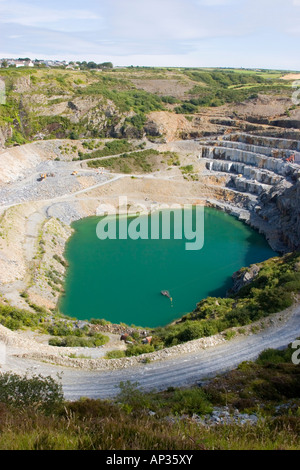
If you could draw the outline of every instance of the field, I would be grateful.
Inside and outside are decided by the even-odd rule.
[[[232,105],[257,98],[260,93],[275,96],[287,96],[291,88],[291,81],[279,79],[286,73],[274,71],[261,71],[221,69],[171,69],[133,68],[129,67],[99,72],[91,70],[37,69],[2,69],[0,74],[6,85],[6,103],[0,107],[0,127],[12,126],[12,133],[6,141],[6,145],[22,144],[37,138],[70,138],[75,140],[79,138],[128,137],[141,138],[145,131],[149,113],[164,111],[186,115],[196,115],[208,107],[217,108],[228,104]]]

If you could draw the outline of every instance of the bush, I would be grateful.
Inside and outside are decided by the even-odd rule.
[[[285,288],[278,288],[273,290],[268,289],[264,289],[258,296],[258,300],[261,309],[268,313],[275,313],[279,311],[283,310],[289,307],[293,304],[291,293],[286,291]]]
[[[31,377],[26,376],[22,377],[16,374],[5,373],[0,375],[0,402],[15,407],[28,408],[38,408],[46,412],[52,412],[61,406],[63,402],[63,397],[62,386],[51,377],[44,377],[40,375],[36,375]]]
[[[46,312],[42,307],[39,312],[40,313],[39,317],[36,313],[33,313],[24,309],[20,309],[6,305],[0,304],[0,323],[4,326],[12,330],[20,329],[26,327],[33,328],[37,328],[40,323],[40,319],[44,317]]]
[[[92,152],[87,154],[83,154],[80,156],[80,160],[89,159],[101,158],[103,157],[112,156],[124,153],[124,152],[128,152],[132,150],[132,146],[127,140],[123,139],[115,139],[115,140],[107,142],[104,147],[103,149],[96,150]],[[103,167],[104,166],[102,161],[101,163]]]
[[[108,359],[116,359],[121,358],[126,356],[125,351],[121,350],[114,350],[107,352],[107,353],[105,357]]]
[[[229,341],[229,340],[233,339],[236,335],[236,331],[232,330],[229,330],[225,332],[225,339]]]
[[[110,323],[110,322],[104,319],[91,319],[90,322],[91,324],[96,325],[104,326],[112,323]]]
[[[49,345],[53,346],[62,347],[84,347],[93,348],[101,346],[105,344],[109,341],[108,337],[99,333],[91,337],[87,338],[79,337],[73,335],[60,338],[51,338],[49,341]]]
[[[151,345],[148,344],[144,345],[129,345],[125,353],[127,357],[136,356],[137,356],[148,353],[154,352],[155,348]]]
[[[194,172],[194,168],[193,165],[188,165],[180,167],[180,171],[181,170],[183,174],[186,174]]]
[[[71,131],[69,137],[71,140],[77,140],[79,139],[79,135],[78,132],[74,131]]]
[[[260,354],[257,360],[257,364],[263,365],[273,363],[271,364],[287,363],[291,363],[291,357],[293,353],[293,351],[290,346],[289,347],[283,350],[279,350],[273,349],[271,348],[264,351]]]
[[[194,413],[200,415],[207,414],[212,412],[212,406],[209,401],[206,394],[202,389],[198,388],[191,388],[186,390],[182,389],[176,390],[173,397],[173,402],[172,409],[173,413],[176,413],[193,415]]]

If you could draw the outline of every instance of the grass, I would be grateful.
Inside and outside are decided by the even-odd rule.
[[[91,168],[96,168],[103,167],[108,168],[113,171],[128,174],[136,172],[140,172],[147,173],[152,172],[154,166],[153,157],[164,154],[162,154],[156,150],[149,149],[127,153],[122,154],[120,157],[107,159],[89,161],[87,165]]]
[[[51,338],[49,341],[49,345],[53,346],[62,347],[82,347],[93,348],[101,346],[105,344],[109,341],[108,337],[99,333],[98,333],[88,337],[80,337],[73,335],[69,335],[65,337],[55,338]]]
[[[61,384],[48,377],[44,378],[37,376],[23,378],[12,374],[0,374],[0,450],[170,450],[299,450],[300,416],[300,368],[291,363],[291,347],[282,351],[270,350],[263,352],[256,362],[243,363],[236,369],[207,382],[205,386],[179,389],[171,387],[162,392],[146,392],[135,383],[123,382],[119,383],[119,394],[113,399],[107,400],[82,398],[72,402],[63,400]],[[216,406],[221,407],[226,405],[231,413],[236,408],[242,412],[255,413],[259,418],[257,425],[223,424],[205,427],[199,425],[191,419],[194,414],[201,416],[210,414]]]
[[[132,136],[137,139],[143,136],[148,114],[154,111],[160,111],[174,105],[176,113],[192,115],[198,112],[200,108],[210,106],[217,107],[227,103],[233,103],[255,98],[259,93],[270,94],[286,94],[292,83],[279,80],[282,73],[278,71],[260,70],[256,71],[232,69],[167,69],[137,68],[114,69],[101,74],[91,71],[79,70],[75,71],[59,69],[0,69],[6,85],[6,104],[0,106],[0,126],[8,126],[12,128],[12,135],[7,141],[7,146],[20,145],[30,141],[39,133],[44,134],[47,139],[57,138],[88,139]],[[147,80],[175,78],[194,85],[183,99],[168,95],[162,97],[135,87],[131,79],[141,78]],[[95,100],[90,111],[96,117],[97,126],[86,115],[82,116],[79,122],[74,122],[71,117],[75,100]],[[26,90],[21,93],[15,90],[21,78],[29,80]],[[67,111],[62,113],[56,105],[65,103]]]
[[[79,329],[74,326],[74,321],[71,319],[56,313],[52,313],[50,318],[49,312],[44,308],[29,301],[27,292],[23,292],[22,297],[27,301],[29,306],[34,310],[34,312],[24,309],[20,309],[0,303],[0,324],[12,330],[18,330],[27,329],[36,330],[41,333],[50,335],[49,345],[61,347],[87,347],[92,348],[101,346],[105,344],[109,341],[108,337],[95,331],[92,327],[87,325]]]
[[[36,329],[40,327],[43,320],[46,316],[46,312],[44,310],[40,310],[37,314],[24,309],[19,309],[12,307],[8,305],[0,304],[0,324],[12,330],[17,330],[23,328],[27,328]],[[32,305],[33,309],[34,307],[33,303]]]
[[[121,350],[114,350],[107,352],[107,353],[105,357],[107,359],[117,359],[125,357],[125,351]]]
[[[123,139],[119,140],[115,140],[107,142],[102,149],[96,150],[89,153],[87,153],[80,155],[80,160],[93,159],[102,158],[104,157],[116,155],[133,150],[133,146],[127,140]]]

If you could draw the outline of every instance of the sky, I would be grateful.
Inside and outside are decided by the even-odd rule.
[[[33,59],[54,59],[72,61],[94,61],[98,63],[110,61],[115,65],[125,66],[221,67],[265,68],[287,70],[300,70],[300,0],[83,0],[0,0],[0,57],[29,57]]]

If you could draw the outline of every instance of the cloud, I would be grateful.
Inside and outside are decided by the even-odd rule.
[[[52,27],[58,28],[62,27],[67,30],[70,26],[70,24],[78,24],[78,22],[93,21],[97,20],[97,22],[102,21],[102,17],[94,11],[80,8],[55,8],[48,6],[35,5],[31,3],[15,1],[8,2],[4,0],[0,3],[0,23],[13,23],[26,26],[43,26],[49,29]]]
[[[266,67],[270,67],[272,62],[286,62],[287,57],[294,57],[291,63],[295,64],[298,55],[294,36],[300,34],[300,0],[152,0],[148,2],[137,0],[87,0],[83,3],[79,0],[22,0],[0,0],[0,56],[29,56],[43,58],[53,58],[103,61],[109,59],[116,63],[140,64],[163,65],[162,61],[166,60],[169,65],[175,64],[196,65],[216,64],[231,65],[233,60],[239,66],[251,61],[255,67],[255,56],[259,62],[265,55]]]
[[[201,6],[215,7],[216,6],[226,6],[239,3],[238,2],[238,0],[197,0],[197,4]]]

